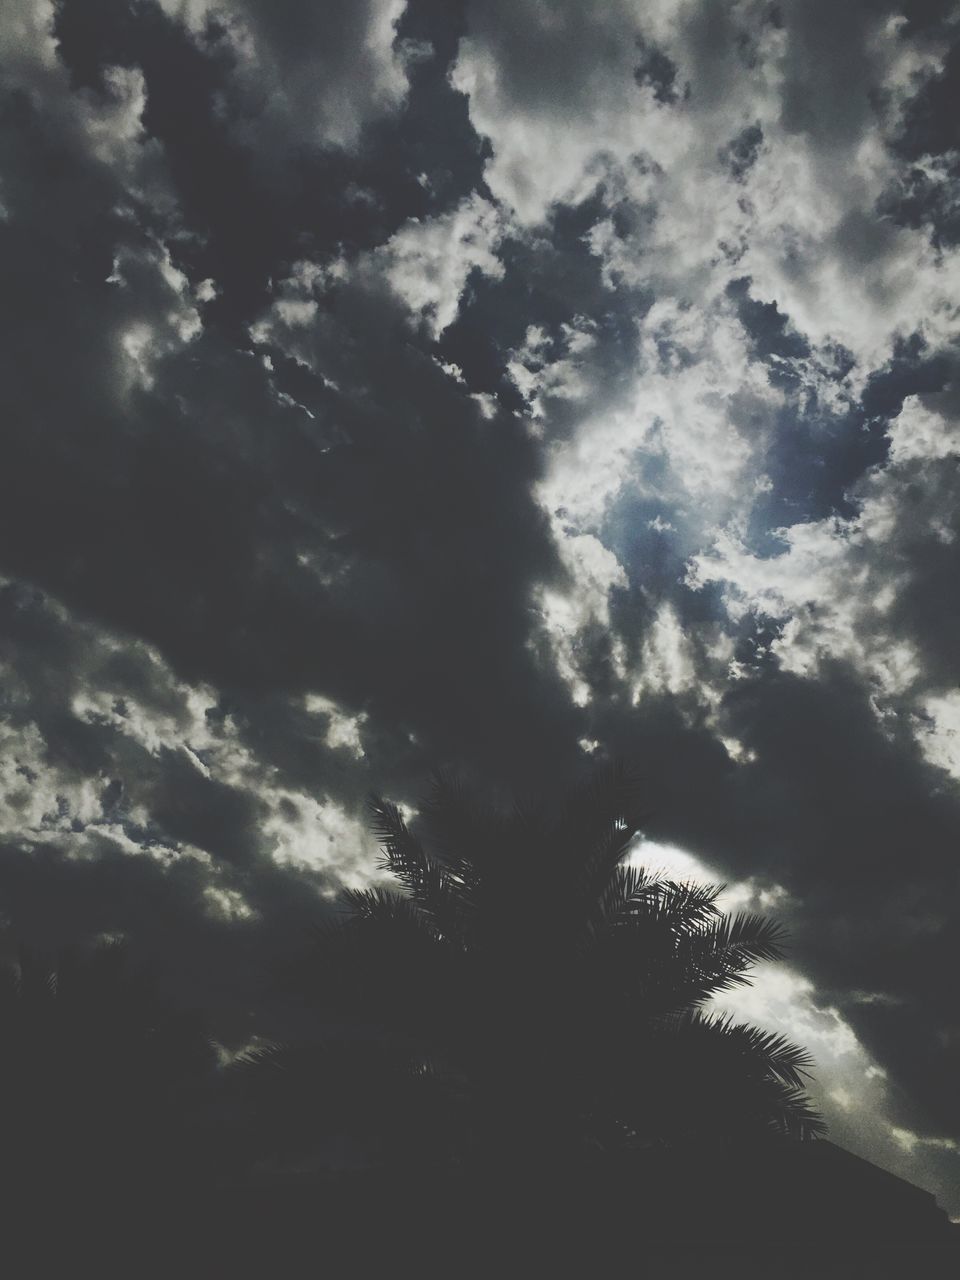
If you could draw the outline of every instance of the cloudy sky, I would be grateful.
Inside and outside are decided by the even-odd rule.
[[[636,857],[730,882],[730,901],[756,904],[790,926],[793,951],[738,1007],[808,1043],[820,1062],[820,1094],[838,1140],[925,1185],[960,1214],[960,687],[960,381],[960,11],[945,0],[234,0],[5,0],[0,35],[0,741],[0,915],[8,945],[122,933],[183,991],[202,993],[225,1043],[241,1043],[270,1018],[254,995],[268,961],[374,865],[361,805],[371,786],[411,804],[433,766],[452,766],[493,792],[561,786],[604,757],[632,759],[649,781],[653,818]]]

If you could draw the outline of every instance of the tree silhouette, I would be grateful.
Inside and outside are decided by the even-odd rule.
[[[392,1082],[403,1076],[420,1090],[424,1140],[438,1150],[454,1131],[462,1153],[518,1151],[549,1158],[592,1147],[729,1141],[772,1133],[806,1140],[825,1129],[804,1090],[809,1056],[786,1039],[703,1009],[713,995],[748,982],[753,964],[782,955],[782,930],[753,914],[722,915],[717,903],[722,887],[680,883],[631,865],[627,855],[644,818],[639,785],[624,768],[612,768],[553,807],[526,806],[505,814],[477,803],[456,780],[440,776],[422,807],[415,835],[395,804],[372,801],[372,826],[382,845],[382,867],[400,886],[347,892],[343,919],[320,930],[297,979],[329,1018],[363,1033],[353,1044],[389,1063]]]
[[[185,1185],[198,1171],[199,1147],[196,1111],[213,1071],[214,1053],[196,1020],[175,1010],[157,991],[147,975],[134,971],[122,946],[111,943],[90,948],[64,950],[52,966],[24,947],[17,962],[0,970],[0,1121],[4,1131],[6,1191],[29,1198],[144,1193],[148,1187],[169,1186],[172,1178]]]

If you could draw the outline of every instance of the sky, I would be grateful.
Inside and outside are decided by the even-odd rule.
[[[729,904],[758,907],[789,927],[791,954],[730,1006],[809,1045],[818,1061],[818,1092],[836,1140],[930,1189],[960,1216],[960,540],[960,8],[943,0],[243,0],[5,0],[0,43],[0,916],[5,945],[122,936],[181,992],[207,1004],[225,1046],[270,1031],[263,974],[350,887],[377,874],[363,804],[371,788],[413,807],[433,768],[451,768],[491,796],[557,791],[609,758],[631,761],[649,786],[651,819],[632,857],[727,883]]]

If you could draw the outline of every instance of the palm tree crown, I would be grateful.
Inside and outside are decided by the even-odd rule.
[[[715,994],[748,982],[753,964],[782,955],[783,932],[754,914],[723,915],[717,904],[722,887],[679,883],[630,864],[627,854],[643,820],[638,784],[624,769],[614,767],[552,809],[527,807],[505,814],[478,805],[455,780],[440,777],[422,808],[418,824],[424,839],[411,831],[396,804],[372,801],[372,826],[382,845],[382,868],[399,883],[399,890],[380,888],[349,892],[343,920],[320,931],[305,975],[326,1008],[364,1026],[395,1067],[401,1060],[409,1077],[432,1085],[445,1099],[444,1124],[456,1116],[476,1142],[523,1143],[542,1148],[718,1140],[767,1133],[810,1139],[825,1128],[803,1088],[810,1057],[782,1037],[703,1009]]]

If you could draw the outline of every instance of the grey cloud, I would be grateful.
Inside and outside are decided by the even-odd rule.
[[[105,241],[99,266],[61,231],[76,233],[77,214],[63,199],[57,215],[16,221],[10,262],[37,263],[4,298],[24,350],[6,385],[13,417],[3,507],[7,568],[159,645],[186,675],[254,688],[321,688],[357,707],[369,701],[403,720],[420,718],[429,703],[439,719],[440,753],[454,749],[458,716],[487,719],[485,754],[495,759],[500,729],[490,699],[459,676],[476,648],[503,682],[505,706],[536,702],[538,677],[523,648],[530,573],[553,573],[549,540],[528,491],[538,469],[536,451],[507,417],[488,425],[460,387],[408,342],[400,314],[384,295],[369,298],[345,288],[325,326],[319,367],[344,387],[343,395],[300,373],[311,414],[278,393],[282,387],[252,355],[233,350],[212,332],[157,358],[152,384],[123,392],[123,326],[162,316],[171,294],[142,246],[142,232],[123,223],[116,234],[131,238],[139,276],[125,289],[107,283],[117,242]],[[41,353],[59,367],[59,377],[24,384]],[[102,237],[116,192],[108,186],[92,210]],[[52,295],[61,298],[51,326],[47,318]],[[434,592],[444,593],[444,609],[433,614]]]
[[[253,34],[251,85],[247,91],[255,96],[256,108],[269,114],[279,109],[283,111],[282,125],[288,140],[296,139],[310,145],[327,138],[340,145],[353,145],[366,122],[399,107],[408,88],[401,51],[394,48],[397,24],[405,6],[395,0],[335,0],[322,6],[304,5],[298,0],[278,0],[267,5],[251,0],[230,0],[222,7],[212,4],[208,20],[239,17]]]
[[[630,78],[636,65],[643,63],[643,56],[629,37],[636,23],[630,0],[618,0],[604,7],[603,14],[591,13],[571,0],[553,4],[538,0],[526,5],[514,5],[505,0],[496,0],[492,3],[467,3],[468,36],[494,54],[498,75],[514,106],[527,106],[547,100],[558,113],[566,109],[590,109],[591,97],[605,77],[623,75]],[[663,68],[659,63],[658,84],[665,84]]]
[[[859,138],[872,116],[871,90],[876,83],[868,43],[884,14],[875,5],[857,2],[838,7],[821,0],[783,6],[787,43],[781,120],[786,130],[810,133],[824,147],[848,146]]]

